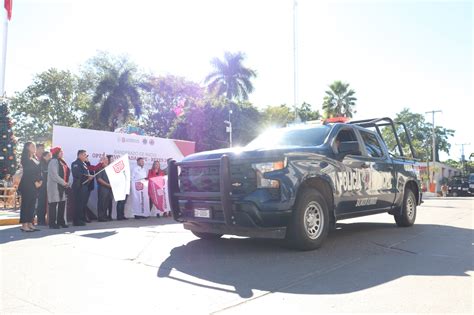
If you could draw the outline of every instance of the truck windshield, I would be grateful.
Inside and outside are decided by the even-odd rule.
[[[322,145],[332,127],[326,125],[322,125],[320,126],[311,126],[276,129],[268,130],[256,138],[247,145],[246,148],[262,148],[280,146],[317,146]]]

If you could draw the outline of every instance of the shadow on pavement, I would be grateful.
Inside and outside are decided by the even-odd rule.
[[[115,220],[107,222],[100,222],[94,221],[84,226],[74,226],[70,224],[69,228],[51,229],[47,226],[36,226],[41,230],[34,232],[22,232],[19,225],[4,228],[0,229],[0,244],[1,244],[28,239],[36,239],[58,234],[72,233],[76,232],[92,230],[107,229],[138,228],[149,227],[173,224],[179,224],[170,217],[162,218],[149,217],[151,218],[137,220],[132,218],[128,220],[119,221]],[[90,237],[101,238],[113,235],[110,231],[81,235],[83,236]]]
[[[254,296],[254,290],[303,294],[342,294],[366,289],[407,276],[469,276],[466,272],[473,270],[472,241],[472,230],[450,226],[418,224],[410,228],[396,228],[394,224],[374,223],[351,223],[338,225],[338,229],[332,232],[321,249],[307,252],[294,251],[283,247],[281,241],[243,238],[225,238],[218,240],[194,240],[182,246],[174,248],[167,259],[161,263],[156,275],[191,285],[235,293],[244,299]],[[235,288],[229,291],[228,286]]]

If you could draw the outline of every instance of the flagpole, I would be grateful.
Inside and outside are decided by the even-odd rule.
[[[93,176],[92,179],[88,179],[81,184],[83,185],[88,182],[94,178],[99,174],[105,170],[105,167],[103,168],[99,171],[93,175],[91,176]]]
[[[0,80],[1,78],[0,87],[0,98],[6,97],[5,96],[5,83],[6,63],[7,49],[8,27],[8,23],[7,12],[5,9],[2,17],[4,25],[2,37],[3,38],[2,49],[2,60],[1,69]]]

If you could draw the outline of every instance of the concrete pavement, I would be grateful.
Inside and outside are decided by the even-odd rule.
[[[17,227],[0,227],[1,295],[0,314],[38,313],[120,313],[151,314],[190,313],[194,314],[227,313],[332,313],[359,312],[396,313],[400,312],[433,313],[473,313],[473,198],[428,199],[419,210],[415,227],[397,229],[391,216],[385,214],[341,221],[320,250],[309,252],[299,252],[286,249],[276,240],[262,240],[231,237],[213,241],[199,240],[169,218],[92,223],[85,227],[43,231],[32,233],[21,233]]]

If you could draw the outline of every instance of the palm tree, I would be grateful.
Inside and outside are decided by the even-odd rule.
[[[124,69],[108,68],[106,73],[104,76],[99,82],[94,94],[93,101],[94,104],[101,103],[99,117],[101,122],[108,126],[112,132],[121,124],[123,124],[128,120],[130,113],[130,108],[133,108],[135,114],[138,118],[141,114],[142,108],[142,104],[138,90],[138,85],[132,78],[133,74],[132,69]]]
[[[230,100],[234,99],[241,99],[248,100],[248,94],[253,93],[253,86],[251,82],[252,78],[256,77],[256,73],[254,70],[247,68],[242,65],[242,62],[245,57],[241,52],[235,53],[226,52],[223,61],[218,58],[214,58],[211,63],[215,70],[206,77],[205,82],[208,83],[208,88],[210,92],[215,93],[219,96],[225,94],[226,98]]]
[[[354,97],[355,91],[349,88],[349,84],[339,81],[335,81],[329,86],[331,90],[325,91],[326,95],[323,102],[323,110],[325,114],[326,118],[342,116],[351,118],[356,111],[354,109],[356,103],[354,102],[358,99]]]

